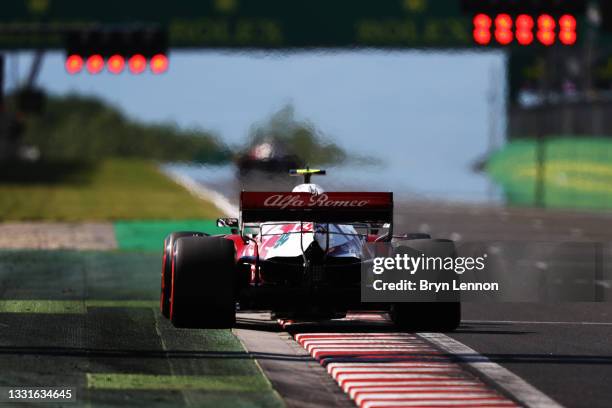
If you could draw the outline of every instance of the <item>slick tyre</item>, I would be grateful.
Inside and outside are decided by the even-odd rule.
[[[174,245],[178,238],[194,236],[207,236],[204,233],[192,231],[181,231],[179,232],[175,232],[167,236],[164,242],[162,261],[161,278],[160,311],[162,315],[168,318],[170,314],[170,296],[172,276],[171,268]]]
[[[172,267],[173,275],[171,286],[170,319],[174,327],[195,328],[231,328],[235,323],[235,296],[234,292],[235,280],[235,251],[233,242],[219,237],[183,237],[176,241]]]
[[[392,304],[390,310],[390,316],[395,325],[401,330],[410,331],[452,331],[459,327],[461,320],[461,305],[459,295],[454,293],[435,294],[429,301],[400,302]],[[415,236],[413,240],[401,240],[402,251],[415,256],[421,254],[427,257],[446,259],[456,257],[456,248],[453,241],[442,239],[430,239]],[[458,277],[454,271],[427,271],[429,279],[435,278],[437,282],[447,282]]]

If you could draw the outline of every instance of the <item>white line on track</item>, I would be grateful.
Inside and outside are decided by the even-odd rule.
[[[403,367],[393,366],[389,367],[381,365],[380,366],[368,367],[343,367],[336,370],[332,370],[331,374],[333,375],[341,370],[346,373],[361,373],[368,372],[389,373],[393,372],[404,373],[433,372],[442,372],[457,371],[460,369],[457,367],[448,367],[450,366],[434,367],[430,366],[424,367]]]
[[[510,320],[464,320],[461,322],[469,324],[471,323],[482,324],[529,324],[556,325],[595,325],[612,326],[612,322],[582,322],[560,321],[532,321]]]
[[[368,386],[360,387],[355,387],[349,391],[349,396],[353,399],[363,394],[382,393],[408,393],[431,392],[453,392],[470,391],[486,389],[486,388],[479,385],[473,384],[455,386],[441,385],[437,384],[433,386],[408,386],[366,387]]]
[[[332,373],[334,369],[341,368],[350,368],[350,369],[378,367],[452,367],[456,366],[452,363],[438,362],[387,362],[383,363],[328,363],[326,367],[328,372]]]
[[[161,171],[178,184],[182,186],[186,189],[193,195],[203,200],[210,201],[223,212],[225,216],[232,217],[238,217],[239,212],[238,208],[234,205],[223,195],[202,185],[194,180],[194,179],[175,170],[172,170],[166,167],[160,167]]]
[[[467,392],[459,394],[455,392],[437,393],[432,392],[418,393],[414,392],[406,393],[366,393],[355,396],[355,402],[360,405],[369,400],[373,400],[382,401],[386,400],[399,401],[412,401],[417,400],[423,402],[429,400],[461,401],[466,403],[466,400],[486,399],[489,400],[502,401],[505,399],[492,392],[484,391],[480,391],[478,392]]]
[[[561,407],[559,404],[513,373],[501,366],[492,362],[486,357],[481,355],[469,347],[441,333],[419,333],[418,335],[428,340],[436,346],[450,354],[454,355],[479,373],[483,375],[490,381],[511,395],[525,405],[532,408],[548,408]]]

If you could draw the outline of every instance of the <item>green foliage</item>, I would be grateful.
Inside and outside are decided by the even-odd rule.
[[[255,125],[250,132],[248,145],[250,145],[261,142],[265,140],[275,140],[280,142],[287,147],[290,152],[297,155],[309,165],[314,165],[337,164],[347,159],[347,154],[337,145],[331,142],[325,140],[325,136],[310,122],[298,120],[295,116],[295,110],[292,105],[288,105],[283,108],[271,116],[266,122]]]
[[[8,164],[0,167],[0,221],[22,220],[69,221],[151,219],[159,220],[186,219],[213,219],[222,214],[211,203],[198,199],[162,174],[153,162],[133,159],[110,159],[91,164],[42,162],[34,163]]]
[[[23,142],[39,147],[43,158],[49,160],[94,160],[113,157],[153,159],[164,161],[197,161],[211,163],[218,163],[226,161],[231,157],[227,148],[211,134],[195,130],[183,130],[173,125],[161,124],[142,124],[126,118],[120,111],[96,98],[75,95],[49,97],[45,111],[41,116],[28,118]]]
[[[131,120],[116,108],[95,97],[70,94],[65,96],[49,96],[44,113],[39,116],[29,116],[26,122],[24,144],[37,146],[44,160],[59,161],[94,161],[107,158],[128,158],[151,159],[162,161],[185,161],[205,163],[225,163],[233,156],[228,147],[211,134],[200,130],[182,129],[170,124],[145,124]],[[276,140],[286,146],[288,151],[297,155],[310,165],[339,164],[348,158],[344,150],[330,141],[310,122],[297,119],[292,105],[287,105],[263,122],[254,125],[249,135],[248,145],[270,139]]]

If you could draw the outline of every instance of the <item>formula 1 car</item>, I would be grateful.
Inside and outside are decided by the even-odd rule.
[[[320,186],[311,183],[311,176],[325,174],[324,170],[291,170],[292,175],[304,176],[304,183],[295,187],[292,192],[242,192],[240,200],[240,219],[224,218],[218,220],[218,225],[231,228],[231,234],[214,236],[194,231],[173,232],[165,240],[163,253],[160,308],[163,315],[169,318],[174,326],[192,328],[230,328],[236,323],[236,310],[270,310],[278,316],[329,318],[341,316],[350,310],[387,310],[394,324],[405,330],[454,330],[460,323],[460,305],[459,301],[379,304],[361,302],[361,268],[364,243],[402,241],[404,245],[417,247],[420,253],[436,252],[441,242],[453,249],[447,256],[455,256],[452,241],[432,239],[426,234],[393,235],[393,192],[325,192]]]
[[[238,169],[238,176],[242,178],[246,177],[254,172],[261,172],[271,174],[279,173],[284,174],[291,169],[302,165],[302,160],[298,155],[294,154],[288,146],[280,140],[270,139],[265,139],[251,146],[247,151],[240,155],[236,161],[236,165]]]

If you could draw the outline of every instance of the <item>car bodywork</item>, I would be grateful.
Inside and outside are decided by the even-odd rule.
[[[402,298],[390,303],[388,299],[377,298],[372,302],[362,302],[362,266],[377,256],[386,256],[403,251],[418,256],[455,257],[456,253],[454,243],[444,239],[433,239],[427,234],[420,233],[399,235],[393,234],[393,194],[389,192],[325,192],[320,186],[310,183],[311,175],[325,175],[325,170],[291,170],[290,175],[304,176],[304,183],[295,187],[292,192],[241,192],[239,218],[220,218],[217,225],[229,227],[232,233],[212,236],[201,232],[187,231],[174,232],[165,239],[162,265],[160,311],[177,327],[202,328],[230,328],[235,324],[237,306],[242,310],[271,310],[277,315],[328,318],[359,309],[388,310],[390,318],[397,327],[403,329],[454,330],[460,324],[461,308],[459,297],[436,297],[432,299],[418,299],[417,304]],[[435,279],[448,279],[450,273],[444,273]],[[392,245],[365,245],[372,242]]]
[[[240,220],[221,221],[235,226],[233,233],[223,237],[234,242],[236,251],[237,299],[243,309],[271,309],[287,311],[316,310],[340,312],[360,306],[360,279],[363,246],[366,242],[390,240],[392,235],[393,215],[393,194],[385,192],[333,192],[318,194],[303,192],[242,192],[240,203]]]

